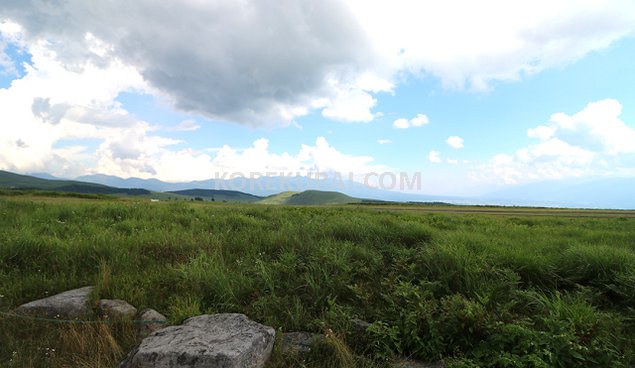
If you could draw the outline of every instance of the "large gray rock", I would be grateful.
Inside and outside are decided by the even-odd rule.
[[[104,317],[111,319],[117,320],[126,319],[133,319],[137,312],[137,310],[135,307],[123,300],[117,299],[102,299],[98,301],[97,309],[99,316]]]
[[[143,340],[137,349],[132,351],[119,368],[177,368],[181,367],[196,368],[262,368],[271,354],[275,337],[274,329],[248,319],[244,314],[216,314],[193,317],[178,326],[170,326],[154,332]]]
[[[143,310],[138,314],[137,319],[137,334],[141,337],[145,337],[151,333],[160,329],[166,327],[167,319],[165,316],[153,309],[148,308]]]
[[[33,301],[19,306],[16,310],[17,313],[43,317],[65,319],[73,319],[87,317],[93,314],[89,304],[90,295],[93,289],[93,286],[88,286],[60,293],[46,298]]]

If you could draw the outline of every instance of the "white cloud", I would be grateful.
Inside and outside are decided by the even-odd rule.
[[[623,107],[618,101],[610,99],[589,103],[584,110],[571,116],[561,113],[555,114],[551,116],[549,129],[553,130],[553,135],[584,148],[597,151],[611,155],[617,155],[623,153],[635,153],[635,129],[625,124],[619,117]]]
[[[371,111],[378,101],[368,93],[359,89],[343,89],[338,91],[336,96],[332,99],[327,99],[324,107],[322,111],[323,116],[330,119],[343,122],[370,122],[375,118]]]
[[[428,3],[399,0],[389,3],[350,0],[346,3],[328,0],[318,4],[223,0],[208,2],[190,0],[175,4],[147,0],[94,2],[71,0],[60,3],[5,0],[0,8],[1,66],[8,71],[14,63],[4,51],[6,44],[16,45],[32,56],[23,77],[0,91],[0,167],[21,171],[44,171],[51,167],[54,174],[98,168],[130,174],[149,175],[154,172],[167,177],[185,175],[167,173],[168,163],[208,161],[205,155],[187,148],[171,150],[179,142],[159,136],[152,124],[136,119],[116,102],[116,97],[124,91],[140,91],[172,101],[176,108],[203,116],[255,126],[292,123],[295,118],[317,110],[330,119],[345,121],[369,121],[381,114],[374,111],[378,93],[393,93],[396,83],[413,74],[439,77],[447,87],[483,90],[491,87],[491,82],[513,80],[576,60],[593,51],[602,49],[635,30],[635,2],[615,0],[538,1],[522,4],[490,0],[482,2],[456,1]],[[633,129],[619,120],[620,104],[611,100],[591,105],[576,115],[554,114],[549,124],[527,131],[538,143],[499,159],[509,164],[511,181],[551,175],[572,175],[585,170],[620,170],[633,153]],[[341,155],[324,140],[316,143],[314,155],[371,167],[372,158]],[[412,119],[396,119],[394,127],[407,128],[428,124],[427,116],[421,114]],[[169,27],[165,24],[188,24],[188,27]],[[271,157],[275,165],[287,158]]]
[[[528,129],[527,132],[528,137],[533,138],[537,138],[541,140],[546,140],[552,137],[555,132],[554,128],[542,125],[535,128]]]
[[[6,50],[10,43],[19,47],[21,46],[21,37],[22,29],[18,24],[0,19],[0,75],[17,75],[18,72],[12,59],[7,55]]]
[[[128,177],[157,178],[170,181],[181,181],[212,178],[216,174],[239,172],[247,173],[273,171],[282,172],[335,171],[359,173],[384,170],[384,166],[375,164],[373,157],[344,154],[330,145],[325,138],[319,136],[314,145],[302,145],[296,154],[270,152],[267,139],[258,139],[248,149],[238,149],[225,145],[212,154],[183,147],[184,142],[160,136],[158,127],[137,119],[121,107],[116,98],[123,91],[148,91],[148,87],[136,70],[112,58],[104,65],[97,65],[90,61],[70,69],[57,59],[46,43],[28,46],[34,62],[26,67],[26,76],[14,81],[9,88],[0,89],[0,143],[0,169],[22,172],[46,172],[63,177],[73,177],[93,172]],[[182,130],[198,129],[195,121],[185,120],[176,127]]]
[[[415,127],[419,127],[423,125],[428,124],[429,121],[427,116],[422,114],[416,114],[418,115],[414,118],[410,120],[410,122],[411,126]]]
[[[319,172],[333,172],[362,174],[372,172],[379,172],[384,171],[388,168],[385,165],[373,164],[374,158],[370,156],[356,156],[343,154],[330,145],[324,137],[317,137],[315,146],[303,145],[297,157],[301,162],[305,163],[303,167],[307,170]]]
[[[459,160],[455,159],[451,159],[449,158],[446,160],[448,164],[453,165],[457,165],[459,164]]]
[[[377,142],[378,143],[382,145],[387,144],[391,144],[392,142],[392,140],[388,139],[378,139]]]
[[[416,114],[418,115],[411,119],[410,120],[403,118],[396,119],[393,123],[393,128],[403,129],[407,129],[413,127],[419,127],[429,123],[429,120],[427,116],[423,114]]]
[[[323,116],[343,121],[370,121],[373,117],[369,110],[376,104],[370,93],[392,90],[391,74],[372,68],[374,57],[368,39],[357,25],[345,4],[334,0],[321,1],[318,5],[311,3],[244,1],[223,0],[211,2],[190,1],[160,4],[150,0],[102,2],[98,4],[72,0],[55,5],[8,0],[0,10],[0,19],[9,19],[23,26],[29,42],[48,41],[63,63],[70,66],[90,60],[97,64],[114,57],[137,70],[156,92],[169,98],[177,109],[215,119],[251,125],[288,125],[295,117],[305,115],[315,99],[328,99]],[[166,27],[166,24],[188,24],[188,27]]]
[[[393,126],[396,128],[402,129],[406,129],[410,127],[410,124],[408,120],[404,118],[399,118],[393,122]]]
[[[627,125],[620,118],[622,106],[617,100],[607,99],[590,103],[581,111],[572,115],[561,113],[553,114],[546,125],[541,125],[527,131],[529,137],[537,139],[538,143],[519,149],[513,154],[500,154],[493,157],[488,163],[477,168],[478,171],[472,173],[472,177],[478,180],[497,181],[507,184],[512,184],[549,179],[559,179],[589,175],[616,175],[633,171],[632,166],[635,161],[635,128]]]
[[[183,121],[173,128],[173,130],[180,131],[193,131],[198,130],[201,126],[196,121],[192,119],[188,119]]]
[[[635,2],[622,0],[566,0],[554,2],[546,0],[518,3],[501,0],[426,2],[399,0],[388,2],[357,0],[338,1],[327,0],[314,3],[275,1],[271,2],[219,0],[212,2],[191,1],[158,4],[152,0],[91,2],[72,0],[58,3],[6,0],[0,10],[0,18],[21,26],[27,43],[47,42],[62,63],[71,67],[91,62],[101,66],[113,58],[138,71],[157,94],[167,97],[181,110],[216,119],[251,125],[290,124],[296,118],[317,109],[327,118],[343,121],[370,121],[377,115],[372,112],[378,92],[393,92],[395,83],[410,75],[433,75],[450,88],[486,90],[492,87],[492,81],[508,81],[572,62],[635,31]],[[166,27],[166,24],[188,24],[188,27]],[[6,56],[0,58],[5,66],[9,65]]]
[[[17,71],[12,61],[6,54],[4,51],[7,46],[6,42],[0,38],[0,75],[6,75],[17,74]]]
[[[463,148],[464,146],[464,139],[458,136],[450,136],[446,141],[447,144],[453,148],[458,149]]]
[[[439,163],[443,160],[441,160],[441,156],[439,151],[431,150],[428,155],[428,160],[433,163]]]
[[[148,145],[153,149],[153,154],[147,154],[148,150],[132,151],[129,157],[114,157],[111,147],[105,147],[100,154],[100,161],[96,171],[124,177],[134,176],[143,178],[153,177],[172,182],[207,179],[217,177],[228,177],[235,173],[248,177],[252,173],[263,175],[269,172],[279,175],[280,173],[305,175],[309,173],[327,173],[338,172],[346,175],[350,173],[356,178],[362,178],[365,173],[386,171],[388,167],[372,163],[374,159],[369,156],[358,156],[345,154],[332,147],[324,137],[318,137],[314,145],[302,145],[296,154],[285,152],[280,154],[269,152],[269,141],[264,138],[254,141],[252,146],[245,149],[237,149],[226,145],[216,150],[214,155],[190,149],[173,150],[167,149],[171,142],[149,141]]]
[[[19,171],[45,171],[62,176],[74,175],[90,159],[83,144],[64,144],[64,142],[80,140],[114,140],[131,132],[145,134],[153,129],[147,123],[137,120],[119,106],[115,99],[121,91],[143,91],[146,87],[140,75],[133,69],[113,60],[99,67],[89,62],[75,65],[72,70],[65,68],[44,42],[27,46],[32,58],[32,64],[25,67],[27,73],[20,79],[14,80],[8,88],[0,89],[0,129],[3,133],[0,137],[0,168]]]
[[[431,74],[441,79],[446,87],[475,90],[486,90],[492,87],[490,82],[516,80],[527,74],[531,74],[572,62],[593,51],[603,49],[616,40],[635,32],[635,3],[621,0],[567,0],[557,1],[541,0],[520,3],[501,0],[468,1],[454,0],[439,2],[415,2],[407,0],[395,0],[390,2],[350,0],[349,4],[362,27],[371,39],[383,66],[414,73]]]

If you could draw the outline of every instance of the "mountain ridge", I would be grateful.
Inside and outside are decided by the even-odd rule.
[[[210,190],[234,190],[258,196],[264,197],[290,191],[299,192],[311,190],[340,192],[352,197],[388,201],[406,202],[410,201],[419,202],[433,202],[438,201],[445,202],[466,200],[466,198],[458,196],[445,196],[408,193],[375,188],[356,182],[348,180],[338,180],[331,178],[318,180],[313,178],[298,176],[289,177],[273,176],[268,177],[223,179],[212,179],[175,183],[164,182],[157,179],[125,178],[100,174],[81,176],[75,179],[119,187],[139,187],[154,191],[171,192],[196,188],[202,188]]]
[[[0,188],[11,189],[28,189],[51,190],[65,192],[81,193],[86,194],[108,194],[131,195],[147,195],[151,193],[149,190],[138,188],[118,188],[95,183],[86,182],[74,180],[52,179],[47,179],[39,178],[34,176],[18,174],[2,170],[0,170]]]
[[[143,196],[158,199],[176,200],[181,199],[217,201],[226,202],[301,205],[317,205],[361,203],[362,199],[353,197],[337,192],[311,190],[300,192],[285,192],[266,197],[259,196],[235,190],[193,188],[174,191],[156,192],[139,188],[120,188],[107,185],[76,180],[63,180],[49,175],[38,173],[39,177],[18,174],[0,170],[0,188],[9,189],[31,189],[57,191],[87,194],[106,194],[136,196]],[[108,179],[116,182],[120,178],[112,177]],[[41,176],[55,178],[53,179],[45,179]],[[138,183],[137,179],[128,182]],[[161,182],[155,179],[151,182]],[[275,197],[279,199],[271,199]]]
[[[573,180],[542,182],[513,186],[478,196],[468,197],[436,196],[393,192],[370,188],[359,183],[345,183],[349,190],[331,190],[334,186],[332,181],[322,182],[304,177],[288,179],[287,183],[291,190],[280,185],[282,179],[278,177],[258,178],[251,182],[247,179],[225,180],[204,180],[181,183],[168,183],[157,179],[123,178],[99,174],[78,177],[74,180],[60,179],[45,173],[38,173],[25,180],[28,176],[0,170],[0,173],[5,173],[4,178],[0,177],[0,187],[7,188],[6,176],[12,176],[13,186],[24,188],[52,189],[56,186],[68,191],[75,188],[62,186],[79,184],[83,187],[97,188],[101,185],[114,187],[121,191],[122,187],[145,189],[151,192],[156,191],[165,199],[168,194],[178,195],[179,191],[199,189],[206,190],[234,191],[243,193],[247,196],[262,197],[261,202],[267,197],[285,192],[301,192],[307,190],[333,191],[342,193],[354,198],[365,198],[373,200],[403,202],[442,202],[465,205],[490,205],[513,206],[583,208],[635,209],[635,178],[627,177],[598,178],[590,180]],[[248,192],[237,190],[242,188],[254,189]]]
[[[257,202],[263,199],[263,197],[257,196],[247,193],[231,190],[225,190],[207,189],[193,188],[195,189],[190,189],[175,191],[168,191],[163,193],[171,193],[186,196],[211,200],[212,201],[228,201],[246,203],[252,203]]]

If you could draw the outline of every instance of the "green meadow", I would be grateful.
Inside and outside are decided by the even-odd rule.
[[[446,212],[413,205],[286,206],[208,202],[151,202],[146,199],[121,199],[105,196],[39,195],[4,192],[0,196],[0,312],[9,312],[20,304],[77,287],[96,285],[96,298],[121,298],[140,308],[152,307],[167,316],[173,324],[202,313],[240,312],[279,331],[309,331],[328,335],[307,357],[285,355],[276,347],[268,367],[389,367],[396,357],[408,357],[426,362],[442,362],[448,367],[635,367],[635,215],[631,212],[598,213],[586,211],[527,210],[507,213],[482,207],[477,213]],[[0,367],[116,367],[135,342],[134,329],[124,323],[66,323],[21,319],[5,314],[0,315]],[[353,325],[354,318],[372,323],[367,332],[360,333]]]

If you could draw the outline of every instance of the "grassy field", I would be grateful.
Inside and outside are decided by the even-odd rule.
[[[424,207],[413,205],[314,207],[224,204],[208,202],[157,202],[96,196],[16,196],[0,194],[0,311],[6,312],[24,302],[85,285],[96,285],[98,297],[125,299],[139,308],[154,307],[175,323],[200,313],[241,312],[280,331],[312,331],[328,334],[327,341],[305,360],[275,351],[269,367],[384,367],[396,356],[407,356],[424,361],[443,361],[448,367],[634,367],[635,361],[635,215],[622,211],[571,211],[477,207]],[[0,315],[0,367],[115,367],[136,340],[129,325],[69,324],[23,320]],[[369,332],[360,337],[350,322],[355,317],[372,323]]]

